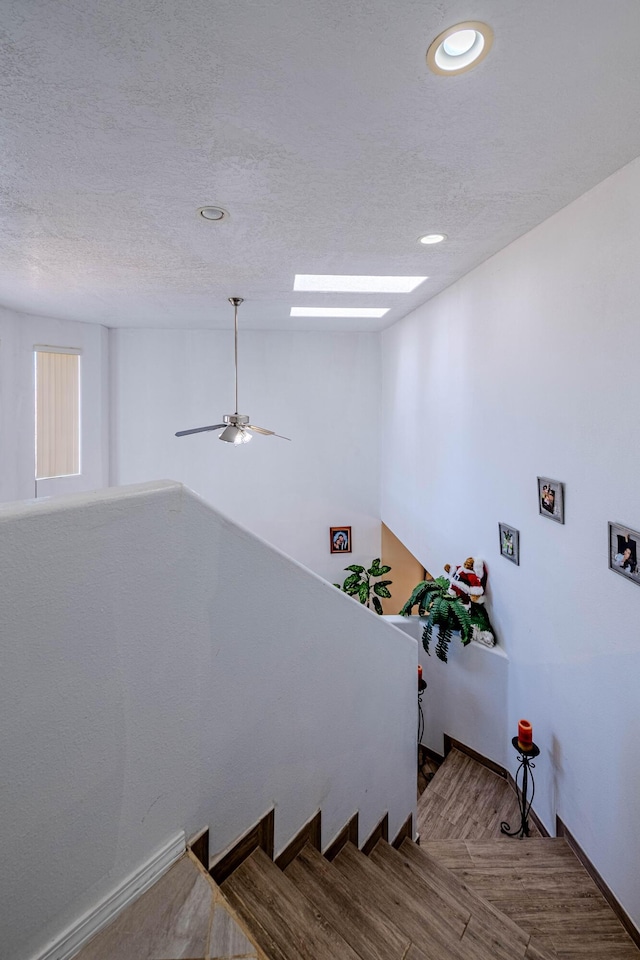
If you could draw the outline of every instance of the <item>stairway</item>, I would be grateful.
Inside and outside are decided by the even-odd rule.
[[[75,960],[152,960],[252,958],[256,960],[640,960],[640,952],[564,839],[535,837],[519,840],[500,835],[500,818],[517,822],[517,801],[507,781],[454,749],[421,796],[418,806],[418,827],[422,835],[420,847],[407,837],[408,823],[391,846],[386,840],[386,817],[360,851],[353,841],[357,836],[357,818],[353,818],[323,856],[320,851],[320,815],[308,823],[274,863],[273,858],[273,810],[207,872],[194,854],[196,847],[83,949]]]
[[[454,749],[423,793],[418,807],[418,827],[424,838],[420,847],[405,836],[392,845],[379,838],[366,855],[348,840],[328,859],[309,841],[281,871],[262,849],[255,849],[221,884],[221,894],[262,957],[273,960],[499,960],[640,960],[640,952],[564,839],[542,838],[534,827],[532,837],[522,840],[502,837],[499,823],[505,819],[518,823],[516,796],[506,780]]]
[[[456,878],[454,873],[405,837],[397,851],[383,839],[378,840],[368,857],[347,841],[331,863],[308,842],[283,872],[258,847],[221,884],[223,895],[250,938],[268,960],[421,960],[555,960],[554,955],[545,951],[531,935]]]

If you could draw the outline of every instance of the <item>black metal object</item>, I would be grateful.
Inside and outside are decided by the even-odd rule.
[[[529,816],[535,792],[535,785],[532,771],[535,766],[531,761],[541,753],[536,744],[532,743],[530,749],[525,751],[519,744],[518,737],[512,739],[512,744],[520,756],[520,761],[515,779],[516,787],[518,794],[521,822],[518,830],[511,831],[509,823],[505,821],[501,822],[501,832],[508,836],[522,838],[529,835]],[[527,800],[530,779],[531,783],[531,798]],[[522,778],[520,787],[518,787],[518,777]]]
[[[422,704],[422,697],[428,685],[424,679],[420,678],[418,682],[418,734],[417,738],[418,748],[418,753],[424,732],[424,716]]]

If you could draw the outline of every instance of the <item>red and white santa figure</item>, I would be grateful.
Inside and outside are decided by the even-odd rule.
[[[468,557],[461,566],[456,566],[451,574],[452,567],[447,564],[444,568],[449,576],[450,582],[449,593],[460,598],[465,604],[474,603],[484,603],[484,593],[487,578],[483,560],[478,558]]]

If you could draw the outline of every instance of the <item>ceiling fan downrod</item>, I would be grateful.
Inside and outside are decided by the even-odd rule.
[[[249,416],[238,414],[238,306],[242,303],[244,298],[238,297],[227,298],[234,308],[235,399],[235,414],[224,414],[222,423],[180,431],[174,435],[177,437],[218,430],[222,431],[217,438],[233,445],[244,444],[252,439],[252,433],[257,433],[268,436],[275,436],[286,440],[290,439],[265,428],[249,423]]]
[[[235,414],[238,415],[238,306],[242,303],[244,298],[238,297],[231,297],[227,299],[234,307],[234,346],[235,350],[234,354],[235,370]]]

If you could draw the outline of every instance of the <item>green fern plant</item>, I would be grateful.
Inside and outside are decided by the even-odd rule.
[[[430,655],[430,646],[434,628],[438,627],[438,637],[435,650],[438,658],[447,663],[448,647],[454,633],[459,631],[462,644],[467,645],[473,637],[474,625],[480,628],[488,619],[483,605],[471,604],[471,609],[456,596],[449,594],[450,582],[446,577],[439,577],[432,580],[422,581],[415,587],[409,599],[399,613],[404,616],[410,616],[415,605],[419,616],[426,617],[422,640],[425,651]]]
[[[377,579],[390,572],[391,566],[381,565],[379,558],[372,560],[371,566],[367,569],[363,566],[356,564],[352,564],[343,569],[351,572],[342,585],[335,582],[334,586],[353,597],[357,597],[360,603],[374,609],[377,614],[382,615],[383,609],[379,598],[390,598],[391,594],[388,587],[393,581]]]

